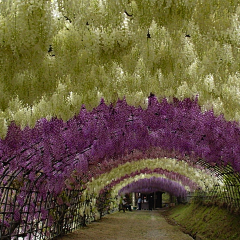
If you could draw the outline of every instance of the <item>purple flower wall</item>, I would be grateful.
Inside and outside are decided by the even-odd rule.
[[[145,158],[144,153],[153,151],[155,156],[162,155],[159,149],[163,150],[166,157],[173,152],[181,159],[188,155],[193,162],[200,158],[211,165],[231,165],[236,172],[240,172],[240,129],[238,123],[226,121],[222,116],[214,116],[213,111],[202,112],[196,98],[195,100],[187,99],[180,101],[174,98],[171,104],[165,98],[160,102],[152,94],[149,98],[148,108],[144,110],[139,107],[129,106],[124,99],[118,101],[115,107],[113,105],[107,106],[102,99],[98,107],[89,112],[83,106],[79,114],[66,122],[55,118],[50,121],[41,118],[33,129],[27,127],[22,130],[13,123],[9,128],[6,138],[0,141],[0,165],[1,181],[5,183],[9,182],[6,174],[18,172],[17,177],[27,179],[28,189],[30,184],[31,188],[41,190],[42,195],[46,195],[48,191],[58,194],[66,188],[65,181],[75,169],[80,177],[84,174],[85,184],[91,177],[102,173],[116,166],[124,161],[124,157],[137,150]]]
[[[89,113],[83,106],[79,114],[66,122],[60,119],[54,118],[49,121],[41,118],[32,129],[28,127],[21,129],[13,123],[9,126],[6,138],[0,140],[0,164],[1,200],[7,204],[9,213],[18,211],[26,205],[32,192],[37,192],[34,196],[37,202],[47,199],[50,192],[52,197],[56,198],[66,190],[76,190],[83,191],[92,177],[96,177],[123,163],[151,157],[171,157],[185,160],[194,165],[199,159],[211,166],[231,166],[235,173],[240,173],[240,128],[238,122],[227,122],[222,115],[216,117],[212,111],[202,112],[197,99],[186,99],[182,101],[175,99],[170,103],[164,98],[160,103],[155,96],[151,95],[148,100],[148,108],[145,110],[140,107],[129,106],[124,99],[117,102],[115,106],[111,105],[107,106],[103,101]],[[15,189],[14,198],[6,198],[6,187]],[[34,218],[39,209],[36,205],[31,217]],[[170,184],[167,189],[170,193],[176,187]],[[1,216],[1,220],[7,224],[9,218]],[[45,215],[42,211],[41,217],[43,221]],[[145,181],[144,188],[148,187]]]

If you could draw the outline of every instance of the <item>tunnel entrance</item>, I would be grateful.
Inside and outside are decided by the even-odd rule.
[[[162,208],[162,194],[165,192],[158,191],[157,192],[147,193],[135,193],[135,197],[136,201],[135,206],[137,206],[137,202],[138,196],[141,196],[142,202],[141,208],[144,210],[152,210]]]

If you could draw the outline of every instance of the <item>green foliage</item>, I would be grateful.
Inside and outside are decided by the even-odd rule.
[[[21,1],[0,1],[0,110],[1,137],[6,134],[6,125],[15,120],[23,127],[27,125],[33,126],[36,120],[42,117],[58,116],[66,120],[78,112],[83,103],[90,109],[98,104],[101,97],[105,98],[107,102],[114,102],[125,95],[129,103],[145,107],[144,99],[152,92],[161,97],[174,97],[183,98],[198,95],[200,104],[206,109],[213,108],[218,114],[223,113],[227,119],[240,120],[239,105],[239,53],[240,21],[239,16],[240,10],[238,0],[225,1],[189,0],[143,0],[139,1],[129,0],[114,1],[110,0],[71,1],[63,0],[27,0]],[[149,30],[150,38],[146,36]],[[64,87],[59,91],[59,85]]]
[[[170,219],[172,219],[179,224],[184,227],[187,232],[196,237],[196,235],[200,237],[200,236],[204,239],[217,239],[221,240],[230,239],[232,240],[240,238],[239,227],[239,222],[240,218],[239,215],[233,215],[229,213],[226,209],[213,206],[210,207],[202,205],[194,204],[189,204],[187,205],[180,205],[175,208],[171,209],[168,214]]]
[[[96,206],[97,210],[100,214],[100,216],[101,218],[104,214],[109,213],[110,208],[111,204],[111,191],[106,190],[102,192],[101,192],[97,198],[96,199]]]
[[[163,203],[169,203],[170,201],[170,195],[167,193],[163,193],[162,195],[162,199]]]

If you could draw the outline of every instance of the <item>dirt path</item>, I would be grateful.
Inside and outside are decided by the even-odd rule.
[[[146,211],[145,210],[141,211],[125,212],[126,213],[119,212],[112,214],[104,216],[100,221],[92,223],[86,227],[76,231],[63,237],[59,237],[58,240],[75,240],[79,239],[98,240],[121,240],[140,239],[173,240],[189,240],[194,239],[187,235],[181,232],[177,226],[173,226],[167,223],[165,219],[161,214],[161,211],[157,210],[153,211]]]

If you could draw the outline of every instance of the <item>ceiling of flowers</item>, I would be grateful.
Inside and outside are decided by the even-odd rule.
[[[33,162],[24,160],[21,164],[22,168],[37,169],[38,174],[45,174],[49,180],[49,188],[53,187],[52,180],[60,171],[63,182],[74,169],[85,172],[91,169],[93,177],[108,172],[109,176],[103,175],[97,179],[92,179],[89,188],[98,186],[98,192],[107,185],[119,191],[125,186],[132,190],[141,185],[142,189],[151,182],[154,190],[157,185],[168,186],[171,178],[173,192],[183,196],[185,191],[214,186],[215,176],[202,171],[195,173],[200,169],[191,170],[190,158],[193,162],[200,158],[211,166],[230,165],[236,172],[240,171],[239,155],[240,151],[240,129],[238,123],[240,119],[240,74],[239,70],[240,56],[240,25],[238,1],[200,0],[118,0],[20,0],[0,1],[0,121],[2,172],[16,168],[17,164],[30,156]],[[176,164],[166,160],[155,166],[158,161],[142,168],[132,163],[129,172],[119,169],[117,164],[127,163],[128,156],[140,150],[137,160],[166,157],[178,160],[177,169],[172,169]],[[105,159],[118,163],[107,168]],[[183,172],[180,159],[184,159],[184,164],[189,164]],[[109,177],[114,168],[118,169],[115,177]],[[101,162],[99,169],[89,166]],[[32,174],[28,179],[35,180],[37,175]],[[129,176],[136,180],[130,183]],[[103,186],[94,181],[104,182]],[[145,181],[140,175],[145,173]]]
[[[158,98],[167,97],[170,101],[173,96],[181,99],[198,95],[200,104],[203,110],[214,108],[215,114],[223,113],[226,119],[239,121],[239,100],[240,25],[238,1],[200,0],[140,0],[136,1],[130,0],[111,1],[107,0],[51,0],[12,0],[6,1],[0,0],[0,126],[1,137],[5,136],[7,126],[13,119],[22,126],[34,126],[36,121],[42,117],[50,118],[54,116],[67,120],[80,111],[81,105],[85,104],[88,109],[98,105],[101,97],[105,99],[107,103],[114,102],[119,98],[126,96],[127,102],[132,105],[146,107],[146,99],[152,91]]]

